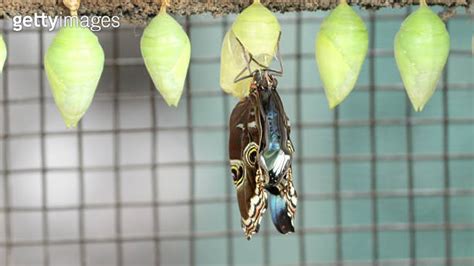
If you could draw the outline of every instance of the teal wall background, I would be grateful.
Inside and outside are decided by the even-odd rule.
[[[236,100],[219,91],[219,63],[221,40],[236,15],[220,18],[203,15],[190,17],[189,32],[192,44],[192,59],[187,90],[177,109],[168,108],[152,86],[140,56],[139,45],[142,28],[124,25],[120,30],[97,33],[107,56],[107,64],[93,104],[77,130],[66,130],[54,105],[42,68],[41,57],[56,33],[36,30],[13,33],[9,21],[0,22],[9,48],[7,67],[1,77],[0,139],[0,265],[33,266],[51,265],[136,266],[161,265],[343,265],[398,265],[461,266],[474,265],[474,79],[472,50],[473,18],[462,9],[448,23],[451,40],[451,52],[444,77],[423,112],[414,114],[407,99],[393,56],[393,40],[408,9],[381,9],[374,13],[372,23],[368,11],[355,8],[367,22],[374,57],[365,62],[355,90],[336,111],[329,111],[314,58],[314,39],[327,12],[277,14],[282,26],[281,50],[285,72],[279,80],[279,91],[292,124],[292,138],[297,149],[294,163],[295,183],[300,197],[295,234],[283,236],[276,231],[266,215],[259,234],[249,241],[244,238],[227,161],[227,120]]]
[[[444,194],[448,193],[449,211],[447,217],[455,229],[450,230],[452,265],[465,266],[474,264],[474,203],[472,190],[474,186],[474,123],[473,59],[471,54],[472,18],[465,16],[452,18],[449,23],[452,50],[447,67],[446,80],[440,82],[436,92],[422,113],[414,113],[409,105],[393,56],[393,40],[407,9],[383,9],[375,12],[375,26],[370,28],[368,12],[356,8],[366,21],[370,35],[375,35],[373,46],[378,54],[374,59],[375,113],[375,180],[371,180],[370,84],[371,77],[369,59],[365,62],[355,90],[339,108],[340,190],[335,190],[334,183],[335,174],[334,111],[329,111],[314,59],[314,40],[320,25],[314,18],[324,18],[328,12],[303,13],[301,26],[296,23],[297,13],[278,15],[282,24],[281,48],[285,72],[279,80],[279,88],[288,114],[293,125],[292,136],[297,148],[296,162],[294,166],[297,186],[302,199],[297,217],[297,234],[282,236],[276,233],[268,218],[263,223],[262,228],[269,231],[268,239],[261,233],[249,242],[237,234],[230,242],[226,237],[196,241],[196,257],[199,265],[225,264],[228,260],[227,244],[232,246],[232,259],[236,265],[292,265],[300,263],[302,248],[307,264],[328,265],[337,260],[337,228],[341,229],[341,259],[352,265],[370,265],[376,253],[382,265],[397,262],[408,266],[411,248],[419,265],[445,265],[446,249]],[[227,166],[214,166],[196,167],[196,197],[225,196],[231,184],[226,177]],[[193,102],[193,116],[196,126],[224,126],[230,110],[222,113],[223,101],[219,95]],[[197,28],[191,30],[194,57],[219,55],[220,41],[223,37],[222,26],[214,23],[205,29]],[[226,230],[226,202],[197,205],[196,214],[196,227],[198,231]],[[196,160],[220,160],[225,155],[226,132],[215,132],[211,134],[195,134]],[[196,91],[219,87],[219,62],[211,64],[192,64],[191,87]],[[301,27],[301,52],[305,55],[300,61],[290,56],[297,52],[297,27]],[[239,227],[238,207],[232,203],[232,229]],[[340,228],[337,224],[335,192],[340,198]],[[410,211],[414,215],[413,243],[411,243],[409,229]],[[413,211],[409,209],[409,182],[413,185]],[[377,247],[370,228],[376,214]],[[411,152],[407,142],[407,121],[411,121]],[[444,111],[448,114],[447,136],[444,135]],[[444,82],[449,85],[445,100],[442,88]],[[211,18],[196,17],[192,20],[216,21]],[[372,185],[376,195],[376,204],[371,198]],[[300,64],[301,72],[296,74],[296,64]],[[301,85],[301,94],[297,95],[297,85]],[[445,162],[443,145],[447,145]],[[449,187],[445,187],[446,177],[450,181]],[[443,106],[443,101],[447,101],[447,111]],[[302,102],[297,107],[297,96]],[[448,166],[449,177],[444,173]],[[300,107],[301,117],[296,116]],[[375,203],[376,213],[371,212]],[[232,108],[235,101],[229,99]]]

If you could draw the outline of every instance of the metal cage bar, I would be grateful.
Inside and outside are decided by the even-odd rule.
[[[157,167],[155,163],[158,161],[158,156],[157,151],[159,148],[157,138],[158,137],[157,132],[157,116],[158,116],[157,112],[155,92],[153,81],[150,78],[150,91],[151,109],[152,117],[151,115],[152,123],[151,146],[152,146],[151,153],[151,161],[154,165],[151,169],[152,200],[153,204],[153,221],[154,243],[155,254],[154,258],[156,266],[160,265],[161,250],[160,245],[160,240],[157,236],[159,232],[159,213],[158,206],[157,202],[159,197],[157,188],[158,184],[159,176],[157,172]]]
[[[190,217],[189,224],[191,232],[190,237],[190,264],[195,266],[196,262],[195,239],[196,239],[195,232],[196,234],[195,209],[195,158],[193,129],[193,119],[192,110],[193,106],[191,93],[191,70],[189,70],[186,79],[186,85],[185,85],[187,104],[187,121],[188,143],[188,148],[190,156],[190,174],[189,178],[190,186],[189,190],[190,198]],[[191,26],[190,17],[186,15],[185,24],[185,29],[190,39],[192,38],[191,31]]]
[[[370,178],[372,195],[371,198],[371,213],[372,217],[371,222],[374,229],[372,232],[372,246],[373,266],[377,266],[379,258],[379,240],[378,231],[374,228],[378,224],[377,199],[377,194],[375,193],[377,189],[377,163],[376,132],[375,123],[370,123],[370,151],[371,155],[370,166]],[[370,120],[374,121],[376,118],[375,93],[376,89],[375,72],[376,71],[375,64],[375,57],[371,56],[369,59],[369,75],[370,91],[369,100],[370,104],[369,113]],[[375,50],[375,40],[376,24],[375,26],[376,15],[374,11],[370,11],[369,19],[370,23],[370,38],[369,44],[370,46],[370,50]]]
[[[449,156],[449,122],[448,99],[448,75],[449,57],[443,72],[442,82],[443,98],[443,117],[445,118],[443,124],[443,156],[445,157],[443,160],[443,169],[444,173],[443,188],[446,192],[450,190],[450,183]],[[444,263],[448,266],[452,266],[452,252],[451,229],[448,227],[444,229],[445,247],[445,256],[446,262]],[[443,196],[444,224],[450,224],[450,201],[449,196],[445,195]],[[449,20],[446,23],[446,27],[449,31]]]
[[[123,259],[122,222],[122,200],[121,193],[122,189],[121,182],[121,172],[119,168],[121,147],[120,142],[121,133],[120,126],[120,118],[119,99],[116,95],[114,98],[113,108],[114,112],[113,119],[113,132],[114,154],[113,160],[115,181],[114,192],[116,204],[115,205],[115,231],[117,236],[116,247],[116,262],[118,266],[123,266]],[[113,48],[112,53],[114,58],[119,57],[119,44],[118,31],[113,29]],[[113,66],[113,86],[117,96],[119,93],[119,70],[117,66]]]
[[[6,134],[6,137],[4,137],[3,158],[3,167],[5,171],[3,176],[4,180],[3,188],[4,198],[4,202],[5,206],[10,207],[9,179],[9,175],[8,171],[9,167],[9,140],[8,135],[10,131],[9,126],[9,108],[8,104],[4,103],[3,106],[3,130]],[[10,214],[11,210],[9,208],[5,208],[4,214],[5,238],[5,249],[6,247],[5,256],[5,265],[10,265],[11,255],[11,246],[12,248],[11,239],[11,221]],[[3,72],[3,99],[9,99],[8,88],[8,75],[9,69],[8,64],[10,59],[7,57],[5,64]],[[9,32],[4,27],[3,32],[4,37],[5,35],[5,42],[8,46],[8,36]]]
[[[43,264],[46,266],[50,266],[49,249],[49,224],[48,213],[46,210],[48,204],[47,199],[47,193],[48,189],[47,184],[46,157],[45,131],[46,124],[45,120],[44,87],[42,71],[44,70],[40,66],[39,70],[40,84],[39,88],[40,92],[40,133],[42,137],[40,142],[41,162],[41,180],[42,202],[42,216],[43,250]],[[44,37],[43,30],[40,30],[39,35],[39,50],[41,51],[39,61],[41,66],[45,65],[43,63],[42,51],[44,50],[43,41]]]
[[[296,113],[296,120],[301,121],[303,112],[302,108],[301,79],[302,81],[303,68],[301,60],[301,55],[296,58],[297,61],[296,68],[297,77],[296,82],[296,87],[295,91],[297,95],[295,102],[297,108]],[[304,213],[305,205],[305,200],[303,191],[304,187],[304,174],[301,157],[297,156],[295,161],[297,166],[297,171],[299,175],[299,179],[297,187],[300,192],[299,196],[298,213]],[[298,12],[296,19],[296,42],[295,44],[298,56],[302,53],[302,15]],[[299,260],[304,265],[307,260],[305,242],[305,236],[303,231],[298,230]],[[302,141],[303,137],[301,124],[298,123],[296,127],[297,128],[297,132],[296,136],[298,140],[296,150],[302,154],[304,149],[304,145],[302,145]],[[298,224],[299,228],[305,228],[304,219],[298,219]]]

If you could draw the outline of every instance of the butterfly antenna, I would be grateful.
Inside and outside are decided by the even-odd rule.
[[[273,70],[269,69],[269,71],[275,72],[274,73],[279,75],[283,75],[284,71],[283,67],[282,60],[280,52],[280,45],[281,35],[281,31],[280,31],[277,43],[277,51],[275,57],[276,60],[279,64],[280,70]]]
[[[246,79],[253,76],[253,74],[250,67],[250,63],[253,57],[250,52],[248,52],[243,44],[237,36],[236,38],[237,42],[238,42],[242,49],[243,55],[246,62],[247,66],[242,69],[235,78],[234,81],[234,83],[236,83],[244,79]],[[246,70],[248,70],[249,74],[249,75],[241,77]]]
[[[274,57],[277,62],[278,62],[279,66],[280,69],[278,70],[273,69],[264,66],[264,69],[262,70],[275,74],[273,75],[282,76],[284,71],[283,68],[282,60],[280,52],[280,47],[281,31],[280,31],[277,42],[277,46],[276,53]]]

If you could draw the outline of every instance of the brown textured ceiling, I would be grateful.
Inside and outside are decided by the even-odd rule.
[[[159,1],[153,0],[82,0],[81,7],[78,14],[87,15],[106,15],[111,16],[116,15],[124,19],[134,23],[142,23],[157,14],[160,7]],[[170,0],[171,4],[168,8],[169,12],[176,14],[185,15],[204,13],[210,13],[214,15],[219,15],[239,12],[251,3],[251,0],[234,1],[228,0]],[[65,15],[69,13],[62,3],[62,0],[3,0],[0,4],[0,17],[11,17],[17,15],[31,15],[35,13],[45,13],[49,15]],[[264,5],[276,12],[287,12],[303,10],[311,11],[332,9],[340,0],[260,0]],[[395,7],[400,7],[408,5],[418,4],[418,0],[354,0],[349,2],[353,5],[357,5],[366,8]],[[472,0],[426,0],[431,5],[439,5],[448,7],[461,6],[467,7],[471,5]]]

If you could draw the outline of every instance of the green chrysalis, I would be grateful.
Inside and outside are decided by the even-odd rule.
[[[3,39],[2,35],[0,35],[0,74],[2,73],[3,67],[6,60],[7,54],[6,44],[5,43]]]
[[[147,69],[156,87],[164,98],[168,105],[173,106],[177,106],[182,94],[191,55],[191,45],[187,35],[178,22],[167,13],[165,8],[162,8],[159,13],[146,28],[141,39],[141,52]]]
[[[102,48],[99,43],[98,38],[87,28],[83,28],[79,26],[68,26],[61,29],[56,35],[45,56],[44,64],[47,76],[51,87],[55,102],[60,112],[67,127],[75,127],[87,110],[91,103],[104,67],[104,53]]]
[[[394,43],[395,59],[408,95],[415,111],[422,111],[425,105],[434,92],[438,81],[448,58],[450,43],[450,37],[442,20],[427,6],[425,1],[422,0],[420,6],[417,11],[408,16],[402,24],[400,29],[396,35]]]
[[[368,49],[368,33],[365,25],[363,21],[351,7],[347,3],[343,0],[330,14],[323,22],[315,41],[316,59],[319,71],[328,101],[329,107],[333,108],[339,104],[347,97],[354,87],[357,80]]]
[[[266,66],[270,65],[276,52],[281,28],[277,19],[271,11],[261,4],[259,0],[255,0],[252,5],[243,10],[237,17],[231,28],[227,33],[223,41],[221,55],[221,61],[220,84],[224,91],[233,95],[238,98],[242,98],[249,94],[249,85],[251,80],[243,80],[237,83],[233,83],[236,76],[247,66],[245,58],[245,53],[251,53],[257,61]],[[255,69],[260,68],[253,62],[250,68]],[[238,42],[238,40],[242,43],[246,51],[243,51],[241,46]]]

